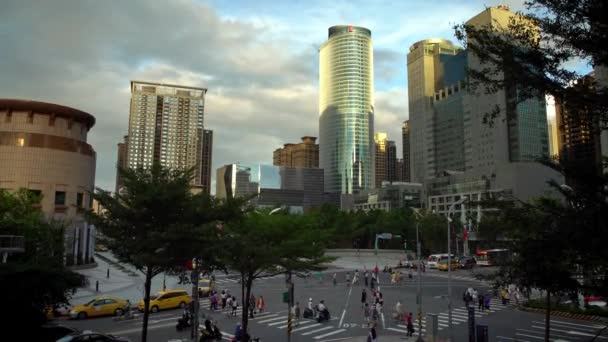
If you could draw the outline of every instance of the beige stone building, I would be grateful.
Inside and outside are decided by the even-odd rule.
[[[70,107],[44,102],[10,99],[0,99],[0,188],[12,191],[24,188],[42,196],[40,206],[47,218],[61,220],[67,223],[66,238],[66,264],[85,264],[92,259],[96,234],[94,226],[88,224],[78,212],[78,208],[91,208],[92,202],[90,194],[94,187],[95,177],[96,153],[91,145],[87,143],[87,134],[95,122],[95,118],[87,113]]]
[[[295,144],[292,143],[284,144],[283,148],[276,149],[273,153],[273,165],[278,166],[312,168],[319,168],[319,145],[315,143],[317,138],[309,136],[304,136],[301,143]]]

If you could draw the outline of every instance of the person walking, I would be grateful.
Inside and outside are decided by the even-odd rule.
[[[367,293],[365,287],[362,291],[361,296],[361,300],[362,308],[364,307],[367,301]]]
[[[375,285],[377,275],[377,273],[372,273],[371,278],[370,286],[372,289],[376,286]]]
[[[484,309],[484,295],[481,293],[479,293],[478,296],[478,310],[482,311],[483,313]]]
[[[484,297],[484,306],[489,312],[490,308],[491,298],[492,298],[490,294],[486,294]]]
[[[227,309],[230,310],[232,309],[232,297],[228,295],[227,294],[226,305]]]
[[[336,286],[337,284],[337,274],[335,271],[332,276],[333,286]]]
[[[364,309],[363,307],[364,313],[364,318],[367,325],[369,326],[370,322],[370,317],[371,313],[370,308],[367,302],[365,303],[364,304]]]
[[[358,270],[358,268],[355,272],[353,282],[353,284],[359,286],[360,284],[360,274]]]
[[[406,320],[407,332],[407,336],[413,336],[414,331],[413,320],[413,316],[412,312],[410,312],[407,317]]]
[[[237,314],[238,303],[235,296],[232,296],[232,309],[231,314],[232,316],[236,316]]]
[[[252,293],[249,299],[249,316],[250,318],[254,318],[255,309],[256,303],[256,299],[254,295]]]
[[[368,282],[369,274],[367,270],[365,268],[364,275],[364,284],[366,288],[368,286]]]
[[[294,318],[295,322],[295,326],[298,326],[299,324],[300,317],[301,313],[300,306],[299,302],[296,302],[292,309],[292,314]]]
[[[346,272],[346,277],[345,275],[346,281],[346,285],[347,287],[350,286],[350,273],[348,272]]]
[[[501,288],[500,293],[501,300],[503,305],[506,305],[507,303],[507,290],[506,292],[505,288]]]
[[[376,342],[377,340],[377,335],[375,327],[375,322],[371,327],[369,332],[367,341],[370,342]]]
[[[227,294],[226,294],[225,290],[222,290],[221,295],[221,306],[223,311],[226,307],[227,298]]]
[[[265,302],[263,296],[259,295],[261,296],[258,297],[257,304],[258,313],[262,313],[264,311],[265,307]]]

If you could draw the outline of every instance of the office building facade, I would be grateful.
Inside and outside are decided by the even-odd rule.
[[[381,132],[376,132],[374,135],[375,151],[374,155],[375,181],[375,188],[381,187],[382,182],[387,180],[387,146],[388,142],[387,137],[387,133]]]
[[[409,120],[405,120],[402,125],[402,144],[403,148],[402,155],[402,164],[401,181],[406,182],[411,181],[410,170],[411,165],[410,150],[410,137]]]
[[[207,90],[203,88],[147,82],[131,81],[131,97],[127,154],[127,164],[129,168],[150,168],[154,162],[165,167],[175,169],[194,169],[193,187],[201,187],[210,181],[202,180],[203,172],[202,168],[205,95]]]
[[[211,130],[204,129],[202,136],[203,144],[202,142],[201,159],[201,174],[200,176],[202,191],[210,195],[211,187],[212,161],[213,157],[213,131]]]
[[[394,141],[388,140],[387,143],[386,161],[387,171],[387,181],[392,182],[398,181],[397,172],[397,149],[396,145]]]
[[[90,194],[94,191],[96,163],[96,152],[87,141],[87,135],[95,123],[95,118],[90,114],[74,108],[51,103],[12,99],[0,99],[0,189],[11,191],[24,189],[41,196],[40,209],[49,220],[58,220],[66,223],[65,236],[65,261],[67,265],[92,263],[96,233],[94,225],[88,223],[79,209],[92,209],[92,198]]]
[[[324,200],[323,170],[318,168],[300,168],[242,163],[229,164],[217,169],[216,178],[216,198],[222,199],[252,196],[251,203],[258,207],[272,207],[287,206],[291,208],[292,212],[303,212],[322,205]]]
[[[276,149],[273,153],[273,165],[278,166],[312,168],[319,168],[319,146],[316,142],[317,137],[305,136],[301,138],[302,142],[297,144],[287,143],[281,148]]]
[[[371,31],[362,27],[341,25],[330,27],[328,39],[320,48],[319,93],[319,135],[320,141],[319,152],[319,163],[325,174],[325,191],[335,193],[349,193],[363,189],[368,189],[374,186],[374,107],[373,59]]]

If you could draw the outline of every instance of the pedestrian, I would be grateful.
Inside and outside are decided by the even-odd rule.
[[[505,288],[501,288],[500,292],[500,296],[502,301],[502,304],[505,305],[507,304],[507,290],[506,292]]]
[[[241,326],[241,323],[237,323],[235,330],[234,337],[235,341],[240,342],[243,338],[243,334]]]
[[[215,309],[216,303],[216,297],[214,293],[211,293],[210,298],[210,311],[213,311]]]
[[[258,313],[262,313],[264,311],[265,307],[265,302],[263,296],[259,295],[261,296],[258,297],[257,304]]]
[[[346,285],[349,286],[350,284],[350,273],[348,272],[346,272],[346,277],[345,275],[346,281]]]
[[[108,267],[107,272],[107,278],[110,278],[110,270]]]
[[[471,294],[473,306],[477,301],[478,299],[478,293],[476,289],[472,289]]]
[[[366,302],[367,302],[367,293],[365,287],[362,291],[361,295],[361,299],[362,307],[364,307]]]
[[[99,282],[100,281],[96,280],[96,286],[95,284],[96,292],[99,292]]]
[[[249,299],[249,316],[250,318],[254,318],[255,308],[256,303],[256,299],[254,295],[252,293]]]
[[[368,280],[369,274],[367,270],[365,268],[364,275],[364,284],[366,288],[368,285]]]
[[[491,295],[487,294],[484,297],[484,305],[485,309],[490,310]]]
[[[360,274],[358,270],[358,268],[355,272],[354,279],[353,283],[358,286],[359,284],[360,286]]]
[[[301,314],[299,301],[298,303],[297,301],[292,310],[292,314],[295,320],[295,325],[298,326],[299,324],[300,316]]]
[[[332,277],[333,285],[336,286],[337,284],[337,274],[338,273],[334,272]]]
[[[391,278],[391,284],[395,284],[397,282],[396,277],[397,279],[397,273],[395,270],[393,273],[392,271]]]
[[[379,272],[379,269],[376,263],[374,270],[374,274],[376,274],[376,276],[377,276]]]
[[[226,307],[227,297],[225,290],[222,290],[221,295],[222,310],[225,310]]]
[[[412,312],[410,312],[407,317],[406,321],[407,331],[407,336],[412,336],[415,330],[414,331],[413,320],[413,316]]]
[[[364,309],[363,307],[364,313],[364,317],[365,321],[368,325],[369,327],[370,321],[370,309],[368,303],[364,303]]]
[[[226,302],[226,306],[230,311],[232,308],[232,298],[231,296],[227,296]]]
[[[236,296],[232,296],[232,310],[231,314],[232,316],[236,316],[237,314],[238,303],[235,297]]]
[[[375,287],[376,277],[376,273],[372,273],[371,277],[370,286],[373,289]]]
[[[375,327],[375,325],[374,323],[371,327],[369,332],[367,341],[370,342],[376,342],[377,335]]]
[[[483,313],[484,309],[484,296],[481,292],[478,296],[478,310],[482,311]]]

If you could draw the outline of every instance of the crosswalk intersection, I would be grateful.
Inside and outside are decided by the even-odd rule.
[[[574,321],[570,321],[565,319],[551,319],[550,324],[550,336],[552,341],[566,342],[579,341],[590,341],[602,329],[606,326],[596,322]],[[545,325],[545,321],[540,318],[531,322],[529,327],[515,329],[512,335],[506,336],[497,336],[496,341],[501,342],[507,342],[514,341],[523,342],[544,341]],[[597,337],[596,341],[608,341],[608,331],[604,331]]]
[[[475,317],[480,318],[499,311],[509,307],[513,307],[514,305],[509,303],[504,306],[499,298],[492,298],[490,308],[483,311],[478,311],[476,306]],[[466,324],[468,321],[468,310],[465,306],[452,309],[452,325]],[[442,330],[448,327],[449,320],[448,317],[448,311],[437,314],[438,326],[438,330]],[[388,327],[387,330],[405,334],[407,333],[407,326],[404,324],[396,324],[396,327]],[[427,330],[427,317],[423,317],[422,322],[422,335],[425,335]],[[418,336],[419,333],[418,328],[418,321],[414,321],[414,325],[415,331],[414,336]]]

